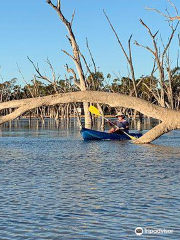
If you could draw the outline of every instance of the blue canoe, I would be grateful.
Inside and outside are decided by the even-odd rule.
[[[85,128],[82,128],[81,131],[82,136],[84,140],[131,140],[131,138],[124,134],[119,134],[109,133],[98,131],[93,130]],[[129,133],[130,135],[135,137],[138,138],[142,136],[142,134],[140,133]]]

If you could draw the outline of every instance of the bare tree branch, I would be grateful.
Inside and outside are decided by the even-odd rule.
[[[168,1],[174,9],[177,15],[178,15],[178,11],[174,4],[169,0]]]
[[[153,67],[151,73],[151,78],[157,70],[158,68],[156,66],[156,59],[153,58],[154,62]]]
[[[87,74],[89,72],[92,82],[90,83],[94,86],[92,87],[95,87],[94,80],[92,73],[89,66],[88,65],[86,60],[84,56],[81,52],[79,52],[81,57],[82,57],[83,60],[87,69]],[[87,84],[89,85],[88,81],[86,79]],[[88,87],[89,87],[89,86],[88,85]]]
[[[68,73],[72,73],[73,75],[75,85],[80,89],[80,84],[77,79],[76,73],[75,73],[74,69],[68,67],[68,66],[66,63],[65,67]]]
[[[48,65],[49,65],[52,72],[53,77],[53,81],[51,80],[46,76],[41,74],[38,64],[37,63],[37,67],[32,60],[28,57],[27,57],[32,64],[34,68],[38,75],[36,75],[37,78],[42,79],[48,82],[53,85],[53,87],[56,93],[58,93],[58,88],[56,82],[56,78],[54,70],[52,65],[48,59],[47,60]]]
[[[135,39],[134,44],[140,47],[144,48],[148,50],[154,55],[155,55],[155,53],[152,49],[147,46],[146,46],[139,44]]]
[[[72,59],[74,60],[72,61],[76,61],[76,59],[66,51],[64,50],[60,50],[63,52],[67,55]]]
[[[96,66],[93,56],[89,47],[88,40],[86,37],[86,45],[89,51],[90,56],[93,64],[95,73],[97,72]]]
[[[118,36],[118,35],[115,30],[105,11],[104,9],[103,11],[115,35],[122,50],[125,56],[130,67],[132,80],[134,89],[135,95],[138,96],[137,91],[136,82],[134,69],[132,59],[131,52],[130,41],[131,43],[131,38],[130,36],[129,41],[128,43],[130,56],[128,56]]]
[[[72,26],[75,14],[75,9],[72,15],[71,22],[71,26]]]
[[[156,100],[158,103],[159,101],[159,99],[150,87],[145,83],[142,84],[151,92],[151,93]]]
[[[174,34],[179,24],[179,21],[176,25],[176,26],[173,30],[172,28],[172,32],[168,42],[165,48],[164,49],[162,56],[162,62],[167,51],[168,50],[172,40],[174,36]]]
[[[154,11],[158,13],[164,17],[171,21],[178,20],[180,20],[180,16],[178,16],[178,10],[177,9],[173,3],[169,0],[168,1],[170,4],[174,9],[177,15],[177,16],[175,16],[173,17],[168,14],[169,15],[167,15],[163,13],[157,9],[154,8],[150,8],[146,7],[146,10],[149,10]]]
[[[120,44],[122,50],[128,62],[129,62],[129,58],[126,53],[126,51],[125,51],[123,46],[118,36],[118,35],[113,26],[109,19],[109,18],[106,13],[104,9],[103,11],[104,13],[111,27],[111,28],[113,31],[117,39],[119,44]]]
[[[35,97],[29,86],[22,73],[18,64],[19,63],[16,63],[18,68],[18,71],[20,74],[28,89],[31,95],[31,97]]]
[[[60,0],[57,0],[57,8],[60,12],[61,6],[61,4]]]
[[[36,77],[40,78],[47,81],[48,82],[52,84],[52,81],[47,77],[41,74],[38,64],[37,63],[37,67],[32,60],[28,57],[27,56],[28,59],[32,64],[34,68],[38,75]]]
[[[54,69],[49,59],[47,57],[47,63],[49,66],[52,72],[52,75],[54,84],[56,84],[56,75],[54,71]]]
[[[46,0],[46,2],[56,10],[57,10],[57,7],[50,1],[52,0]]]

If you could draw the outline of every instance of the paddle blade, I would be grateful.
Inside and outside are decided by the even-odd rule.
[[[136,140],[137,138],[128,134],[128,133],[120,129],[120,130],[132,140]]]
[[[100,116],[102,116],[97,108],[91,105],[89,108],[89,111],[93,114]]]
[[[137,138],[133,136],[129,135],[129,136],[132,140],[136,140]]]

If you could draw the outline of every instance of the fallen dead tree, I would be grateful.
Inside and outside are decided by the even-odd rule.
[[[16,100],[7,102],[0,103],[0,110],[10,108],[15,110],[11,113],[4,116],[0,117],[0,124],[7,122],[16,118],[28,111],[41,106],[50,106],[62,103],[89,102],[107,104],[112,107],[120,107],[130,108],[138,111],[147,116],[161,120],[161,123],[149,131],[140,138],[134,142],[139,143],[149,143],[153,141],[165,133],[180,128],[180,112],[155,105],[148,102],[139,98],[129,96],[121,94],[105,92],[93,91],[79,91],[77,92],[65,93],[46,96],[44,97],[32,98],[20,100]]]

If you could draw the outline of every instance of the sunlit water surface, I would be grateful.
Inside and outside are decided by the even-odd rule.
[[[54,123],[48,120],[44,126],[37,122],[30,127],[27,121],[16,121],[9,125],[1,126],[0,140],[0,239],[32,239],[36,240],[45,239],[79,239],[100,240],[109,239],[180,239],[180,136],[180,132],[174,131],[165,135],[149,145],[136,145],[128,141],[83,141],[76,123],[72,122],[69,126],[62,124],[57,129]],[[173,230],[173,234],[144,235],[138,236],[134,233],[136,227]]]

